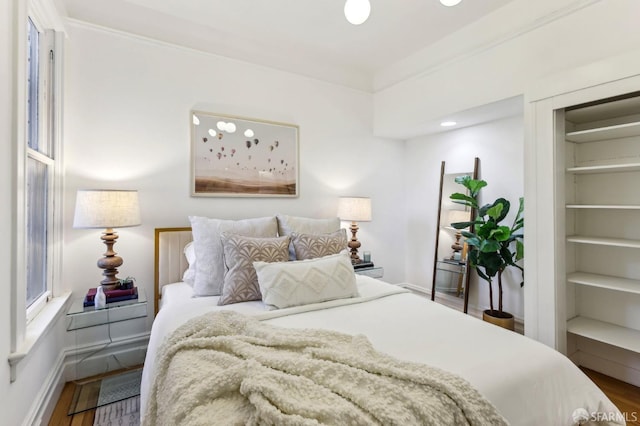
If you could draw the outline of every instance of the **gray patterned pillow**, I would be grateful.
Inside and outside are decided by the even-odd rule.
[[[347,237],[345,229],[341,229],[337,231],[329,234],[302,234],[292,233],[291,238],[292,244],[294,248],[296,259],[301,260],[317,258],[337,254],[346,249],[347,249]]]
[[[280,214],[275,215],[277,219],[278,235],[282,236],[286,235],[291,236],[292,233],[305,234],[323,234],[335,232],[340,229],[340,220],[338,217],[319,219],[295,216],[291,216]],[[289,260],[296,260],[295,253],[293,246],[291,245],[289,250],[290,254]]]
[[[224,284],[218,305],[224,305],[255,300],[261,300],[261,295],[253,262],[257,261],[268,262],[283,262],[288,260],[289,237],[265,238],[246,237],[240,235],[223,233],[221,237],[224,253],[224,260],[227,271],[224,277]]]

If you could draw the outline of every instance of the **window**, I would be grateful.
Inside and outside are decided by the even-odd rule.
[[[26,212],[25,216],[26,230],[25,240],[26,248],[26,296],[27,320],[31,319],[44,305],[51,294],[52,272],[52,257],[53,205],[56,162],[54,156],[54,107],[53,90],[54,64],[53,33],[41,31],[32,18],[28,18],[27,24],[26,69],[26,110],[25,179],[26,183],[25,194]]]
[[[7,30],[13,55],[11,87],[12,115],[15,125],[11,127],[11,142],[15,156],[13,203],[11,242],[13,259],[8,287],[11,296],[9,349],[10,381],[16,381],[18,366],[51,331],[63,311],[71,295],[60,286],[62,241],[61,203],[57,196],[62,193],[61,132],[62,61],[56,58],[55,51],[60,58],[64,34],[63,20],[53,1],[27,0],[13,2],[13,17]],[[30,370],[27,366],[23,371],[28,374]]]

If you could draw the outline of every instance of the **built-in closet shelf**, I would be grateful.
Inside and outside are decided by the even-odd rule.
[[[567,274],[567,281],[575,284],[614,290],[630,293],[640,294],[640,280],[635,280],[616,277],[582,272],[575,272]]]
[[[585,317],[579,316],[571,319],[567,323],[567,331],[573,334],[591,339],[632,351],[640,354],[640,331]]]
[[[568,141],[577,143],[601,141],[620,138],[631,137],[640,135],[640,122],[632,122],[623,124],[597,128],[566,133],[565,139]]]
[[[567,241],[572,243],[587,244],[606,246],[611,246],[629,248],[640,248],[640,241],[636,240],[622,239],[613,238],[591,237],[585,236],[573,235],[567,237]]]
[[[635,210],[640,210],[640,205],[593,205],[573,204],[569,204],[565,206],[568,209],[612,209]]]
[[[566,169],[566,173],[581,174],[593,174],[606,173],[627,172],[631,172],[640,171],[640,163],[631,163],[627,164],[614,164],[610,165],[588,166],[570,167]]]
[[[557,341],[559,349],[573,351],[578,346],[583,356],[574,357],[578,365],[587,361],[599,370],[611,375],[628,376],[640,359],[640,273],[637,268],[640,257],[640,234],[632,232],[640,227],[640,199],[637,187],[640,180],[640,92],[623,95],[612,89],[609,97],[590,100],[586,93],[603,95],[603,88],[599,85],[597,90],[567,93],[547,104],[537,104],[545,110],[545,115],[537,120],[536,131],[548,132],[549,120],[548,110],[553,110],[553,136],[554,160],[544,164],[547,170],[561,170],[555,181],[550,195],[563,214],[557,215],[553,224],[558,233],[554,235],[564,240],[563,245],[552,241],[545,248],[557,247],[559,275],[554,273],[556,295],[563,295],[556,300],[556,315],[561,324],[555,323],[557,330],[567,327]],[[582,103],[555,110],[548,107],[558,105],[570,105],[573,99]],[[548,199],[543,195],[539,201]]]

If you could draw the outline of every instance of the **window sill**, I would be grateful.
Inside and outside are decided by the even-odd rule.
[[[71,293],[69,292],[50,300],[46,305],[28,325],[27,323],[25,338],[20,344],[16,351],[9,354],[8,361],[10,365],[10,379],[13,383],[16,379],[16,375],[17,365],[28,356],[66,310],[71,300]]]

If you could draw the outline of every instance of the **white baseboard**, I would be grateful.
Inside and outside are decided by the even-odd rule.
[[[49,374],[45,379],[43,384],[33,401],[30,409],[22,424],[23,426],[44,425],[48,425],[50,419],[52,415],[65,383],[63,371],[64,363],[64,352],[61,352],[57,358],[55,363]]]
[[[429,298],[430,298],[430,294],[427,290],[422,287],[420,287],[410,283],[396,283],[398,284],[393,284],[400,287],[405,288],[416,294]]]
[[[585,338],[577,338],[577,351],[569,358],[576,364],[636,386],[640,387],[640,354],[629,351],[600,342],[593,341]]]
[[[29,414],[23,423],[24,426],[39,425],[47,425],[51,417],[66,382],[96,375],[119,369],[143,364],[149,339],[149,332],[112,341],[78,347],[67,348],[61,352],[51,372],[47,377],[41,389],[33,403]]]
[[[78,347],[68,348],[66,352],[65,363],[65,376],[67,381],[76,380],[101,374],[111,371],[143,364],[146,354],[149,338],[149,332],[131,336],[111,341],[106,341]]]

